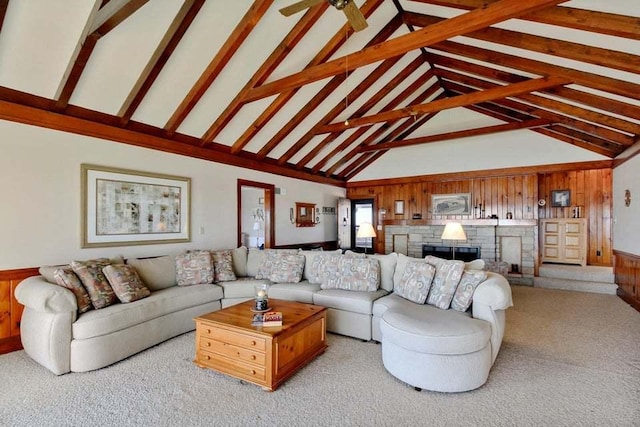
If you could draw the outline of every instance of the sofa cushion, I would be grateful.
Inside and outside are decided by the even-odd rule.
[[[268,284],[270,281],[263,279],[254,279],[250,277],[241,277],[234,281],[222,282],[217,284],[224,289],[224,298],[255,298],[255,286],[258,285]]]
[[[312,284],[305,280],[297,283],[281,283],[270,286],[268,292],[269,298],[281,299],[286,300],[312,304],[314,293],[320,290],[320,284]]]
[[[377,259],[380,264],[380,287],[390,292],[394,290],[394,282],[393,280],[398,258],[398,254],[393,252],[388,254],[375,254],[367,255],[368,258]]]
[[[274,283],[296,283],[301,281],[305,263],[305,256],[301,254],[279,254],[274,258],[274,262],[271,267],[271,271],[269,276],[269,280]]]
[[[105,266],[110,265],[111,261],[107,258],[99,258],[99,259],[83,261],[72,261],[71,266],[73,270],[80,279],[83,285],[87,291],[91,299],[93,307],[97,309],[104,308],[119,301],[102,270]]]
[[[405,349],[419,353],[450,355],[467,354],[481,350],[488,345],[491,334],[491,327],[489,322],[469,317],[457,311],[451,310],[443,310],[427,305],[410,303],[401,310],[388,310],[383,314],[380,327],[383,341],[388,340]]]
[[[258,270],[262,264],[267,252],[266,250],[261,250],[257,248],[249,248],[247,258],[247,267],[246,276],[250,277],[254,277],[258,274]]]
[[[321,285],[321,289],[341,289],[357,291],[367,291],[372,292],[377,290],[380,284],[380,264],[377,259],[361,258],[348,256],[344,256],[339,258],[337,265],[337,270],[335,274],[331,274],[325,277]]]
[[[93,307],[91,300],[87,291],[82,284],[82,282],[74,272],[70,266],[67,267],[59,268],[54,271],[54,278],[57,284],[71,290],[74,294],[77,302],[78,309],[78,313],[84,313],[92,309]]]
[[[426,261],[436,267],[436,273],[427,300],[427,304],[434,305],[439,308],[444,309],[448,309],[450,305],[457,286],[460,281],[464,268],[464,262],[457,260],[445,260],[436,257],[426,256]]]
[[[345,290],[341,289],[328,289],[316,292],[313,296],[313,304],[320,305],[329,308],[364,314],[372,315],[373,304],[375,300],[387,294],[387,291],[380,289],[374,292]]]
[[[403,254],[398,254],[397,259],[396,267],[394,272],[393,279],[394,284],[399,283],[403,276],[408,262],[413,261],[427,262],[421,258],[415,258],[409,257]]]
[[[233,265],[234,272],[237,277],[247,277],[247,262],[248,250],[245,246],[241,246],[237,248],[232,250],[231,250]]]
[[[212,257],[210,251],[204,250],[195,250],[181,253],[176,256],[176,281],[179,286],[186,286],[198,284],[208,284],[213,282],[214,276]]]
[[[309,255],[310,261],[308,259],[305,264],[305,274],[306,278],[310,283],[317,284],[321,284],[326,278],[329,275],[336,272],[337,266],[337,262],[343,255],[339,252],[318,252],[315,254]]]
[[[71,264],[61,264],[57,265],[53,265],[41,266],[39,269],[39,274],[45,277],[46,281],[56,284],[56,281],[54,275],[56,269],[63,268],[71,268]],[[120,255],[110,258],[111,264],[120,264],[124,263],[124,258]]]
[[[124,303],[128,303],[150,296],[150,291],[143,283],[133,266],[125,264],[116,264],[114,265],[109,265],[103,268],[103,272],[108,280],[120,302]]]
[[[339,249],[333,251],[305,250],[300,250],[299,253],[305,256],[305,264],[303,274],[303,280],[307,280],[311,283],[321,284],[321,281],[318,277],[319,270],[318,268],[320,259],[328,257],[336,256],[340,256],[343,252]]]
[[[261,262],[255,274],[255,279],[269,279],[272,271],[277,260],[279,256],[288,255],[296,255],[299,251],[296,249],[263,249],[264,254],[261,259]]]
[[[101,310],[90,311],[80,316],[72,326],[73,339],[86,339],[113,333],[171,313],[219,300],[223,297],[222,287],[212,284],[197,285],[182,287],[175,286],[154,292],[149,297],[127,304],[116,304]]]
[[[427,298],[436,270],[434,266],[425,262],[419,261],[409,261],[406,266],[401,281],[395,285],[393,291],[400,296],[416,303],[424,304]]]
[[[137,258],[127,259],[127,264],[133,266],[147,288],[152,291],[168,288],[176,285],[176,260],[174,255],[167,255],[158,257],[139,259]]]
[[[457,287],[453,298],[451,302],[451,308],[460,311],[466,311],[471,304],[476,287],[487,278],[486,271],[464,271],[461,279]]]
[[[219,282],[236,280],[236,277],[233,266],[233,259],[231,250],[221,250],[217,251],[211,251],[214,269],[214,281]]]

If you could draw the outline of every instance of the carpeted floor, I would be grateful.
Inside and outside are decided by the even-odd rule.
[[[388,374],[381,363],[380,345],[330,334],[328,351],[271,393],[230,377],[197,367],[192,363],[194,334],[188,333],[107,368],[88,373],[75,373],[57,377],[33,362],[21,351],[0,356],[0,426],[83,426],[87,425],[220,426],[400,426],[417,425],[440,426],[640,426],[640,314],[615,296],[513,286],[515,306],[507,311],[508,325],[502,349],[485,385],[478,390],[456,394],[417,392]]]

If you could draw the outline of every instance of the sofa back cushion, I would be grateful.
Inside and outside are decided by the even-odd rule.
[[[261,250],[257,248],[249,248],[248,252],[247,261],[247,277],[254,277],[258,274],[258,270],[262,264],[267,252],[266,250]]]
[[[176,256],[176,281],[179,286],[186,286],[200,284],[206,284],[213,283],[214,277],[214,271],[211,252],[207,250],[195,250],[181,253]]]
[[[81,280],[91,299],[93,307],[97,309],[103,308],[118,302],[118,299],[102,270],[106,266],[112,264],[108,258],[99,258],[99,259],[83,261],[72,261],[71,266],[74,272]]]
[[[457,287],[453,298],[451,302],[451,308],[458,311],[465,311],[470,307],[476,287],[481,283],[487,279],[487,272],[479,270],[465,270]]]
[[[321,289],[338,289],[373,292],[377,290],[380,284],[380,262],[376,259],[355,257],[349,256],[343,256],[338,258],[337,267],[336,272],[326,276],[321,284]]]
[[[433,265],[429,264],[422,260],[412,260],[407,262],[401,279],[394,287],[393,292],[406,299],[419,304],[425,304],[434,277],[436,269]]]
[[[175,255],[167,255],[158,257],[141,259],[135,258],[127,259],[127,264],[133,266],[146,287],[151,291],[155,291],[171,287],[176,285],[176,259]]]
[[[232,259],[233,263],[233,269],[236,277],[244,277],[248,276],[247,271],[247,265],[248,249],[244,245],[239,247],[231,250]]]
[[[146,297],[151,294],[150,290],[144,285],[138,274],[133,266],[125,264],[114,264],[103,267],[103,271],[120,302],[127,303],[135,301]]]
[[[394,289],[394,275],[398,259],[398,254],[393,252],[389,254],[377,254],[367,255],[367,257],[378,260],[380,264],[380,281],[381,279],[380,287],[389,292],[392,292]]]

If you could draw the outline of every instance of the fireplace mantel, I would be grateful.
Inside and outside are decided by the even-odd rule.
[[[449,222],[455,221],[461,223],[464,227],[465,225],[474,226],[530,226],[528,227],[537,226],[537,219],[510,219],[512,220],[504,219],[456,219],[452,220],[448,219],[432,219],[430,220],[384,220],[382,225],[401,226],[414,226],[437,225],[444,225]]]

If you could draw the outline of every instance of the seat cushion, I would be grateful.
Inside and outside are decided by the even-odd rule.
[[[312,304],[313,302],[313,294],[321,289],[319,284],[312,284],[305,280],[297,283],[281,283],[270,286],[268,294],[270,298],[289,300]]]
[[[255,297],[255,285],[269,284],[269,281],[264,279],[254,279],[250,277],[245,278],[239,278],[235,281],[223,282],[216,284],[223,288],[225,298],[251,298]]]
[[[380,289],[374,292],[362,291],[353,291],[338,289],[329,289],[316,292],[313,296],[313,303],[321,306],[358,313],[371,315],[373,308],[373,302],[379,298],[387,294],[387,291]]]
[[[466,354],[481,350],[487,346],[491,335],[491,327],[488,322],[466,316],[454,310],[443,310],[433,306],[413,303],[413,306],[404,305],[402,311],[394,310],[388,310],[383,314],[380,326],[383,342],[389,340],[402,348],[420,353],[449,355]]]
[[[93,310],[83,314],[72,325],[73,339],[86,339],[119,331],[144,322],[167,314],[221,299],[223,295],[223,289],[217,285],[209,284],[201,284],[181,287],[176,286],[153,292],[149,297],[126,304],[115,304],[100,310]]]

